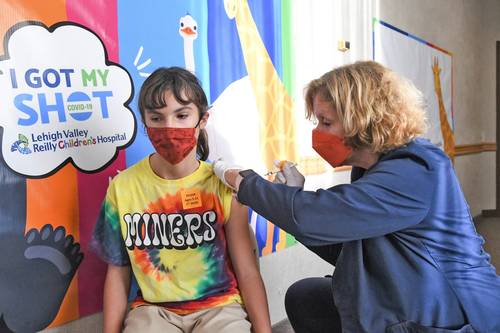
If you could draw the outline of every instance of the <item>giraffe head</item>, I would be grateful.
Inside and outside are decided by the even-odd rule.
[[[197,27],[197,23],[191,15],[187,14],[187,15],[180,18],[179,25],[179,34],[185,39],[189,39],[193,40],[197,38],[198,34]]]
[[[234,19],[238,10],[239,0],[224,0],[224,7],[227,15],[229,19]]]

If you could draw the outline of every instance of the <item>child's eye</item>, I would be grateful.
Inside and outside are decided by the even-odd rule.
[[[189,118],[187,117],[190,115],[186,114],[179,114],[178,113],[177,118],[182,120],[183,119]]]

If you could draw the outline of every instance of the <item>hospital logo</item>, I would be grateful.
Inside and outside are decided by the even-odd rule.
[[[29,143],[29,141],[27,137],[22,134],[18,134],[18,140],[12,144],[11,148],[11,152],[13,152],[17,151],[22,154],[28,154],[32,153],[31,149],[28,147]]]

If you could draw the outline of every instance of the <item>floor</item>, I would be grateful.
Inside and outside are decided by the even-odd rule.
[[[272,331],[274,333],[294,333],[294,331],[289,322],[286,318],[285,320],[281,321],[273,326]]]

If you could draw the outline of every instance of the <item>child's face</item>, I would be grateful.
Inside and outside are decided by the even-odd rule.
[[[167,105],[160,109],[150,110],[146,110],[145,115],[145,123],[146,127],[155,128],[161,127],[180,128],[194,128],[199,120],[199,111],[196,105],[192,103],[185,105],[182,104],[177,101],[171,91],[165,91],[165,101]],[[206,126],[206,120],[204,116],[199,124],[199,128],[202,129]]]

